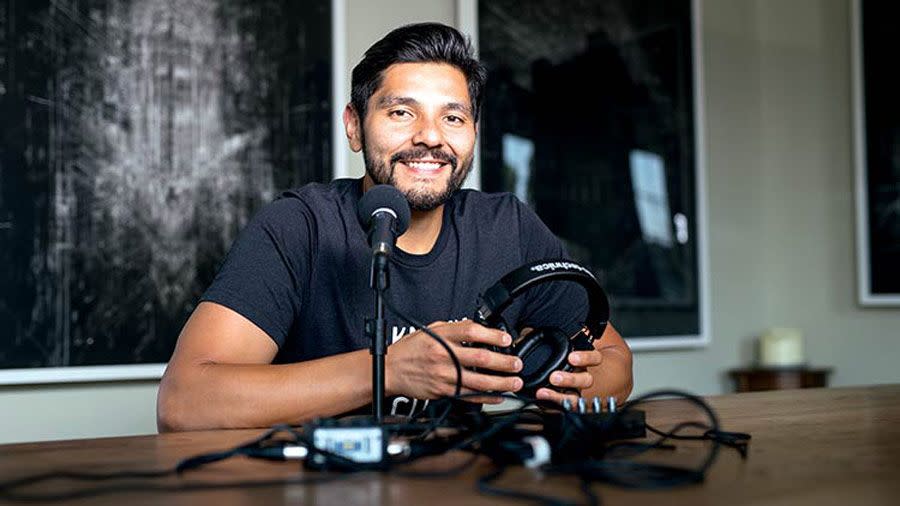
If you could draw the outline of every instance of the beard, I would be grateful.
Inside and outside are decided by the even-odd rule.
[[[406,198],[412,210],[417,211],[431,211],[445,203],[462,185],[472,166],[472,158],[465,160],[460,164],[458,158],[444,152],[439,149],[415,148],[396,153],[390,157],[389,165],[385,164],[383,158],[370,154],[364,139],[363,142],[363,153],[366,172],[376,184],[390,184],[402,192]],[[396,164],[400,161],[406,159],[420,159],[429,157],[450,164],[450,174],[443,189],[431,190],[414,186],[406,189],[399,187],[394,173]]]

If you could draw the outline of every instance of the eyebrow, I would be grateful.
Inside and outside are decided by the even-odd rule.
[[[416,99],[409,97],[386,95],[379,98],[376,104],[378,108],[388,108],[396,105],[417,106],[421,104]],[[450,102],[444,105],[445,110],[459,111],[471,116],[471,108],[464,104],[457,102]]]

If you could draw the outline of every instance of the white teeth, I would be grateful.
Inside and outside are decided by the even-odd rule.
[[[430,162],[410,162],[406,164],[412,168],[417,170],[430,171],[436,170],[441,167],[442,163]]]

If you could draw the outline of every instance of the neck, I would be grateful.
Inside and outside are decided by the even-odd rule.
[[[440,233],[443,219],[443,205],[429,211],[420,211],[412,210],[410,224],[406,232],[397,239],[397,247],[403,251],[412,254],[426,254],[432,250]],[[368,174],[363,178],[363,192],[367,191],[375,184]]]
[[[398,237],[397,246],[402,250],[408,253],[415,254],[426,254],[431,251],[434,246],[441,231],[443,214],[443,204],[436,209],[429,211],[412,211],[410,225],[408,229],[402,236]]]

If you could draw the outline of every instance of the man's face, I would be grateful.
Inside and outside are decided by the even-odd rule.
[[[476,128],[465,76],[460,70],[450,65],[437,63],[404,63],[392,65],[385,70],[382,83],[369,100],[367,113],[356,143],[348,126],[348,132],[353,150],[363,150],[367,174],[377,184],[391,184],[403,193],[414,210],[425,211],[435,209],[446,201],[462,184],[471,168],[476,134]]]

